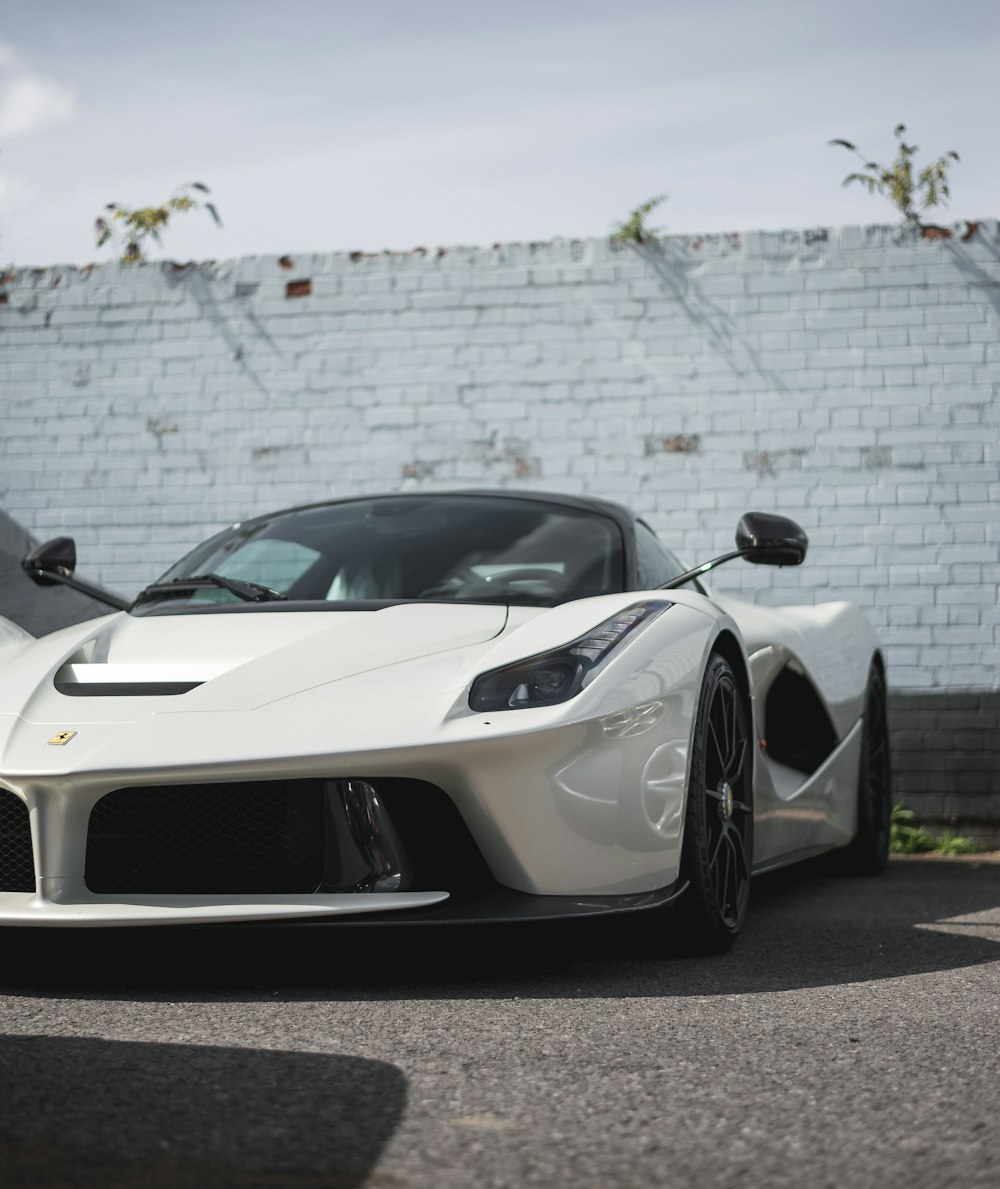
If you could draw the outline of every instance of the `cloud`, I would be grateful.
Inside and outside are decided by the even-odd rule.
[[[0,209],[7,215],[16,212],[29,209],[40,197],[40,191],[20,175],[9,172],[0,172]]]
[[[50,125],[68,119],[74,114],[75,100],[71,88],[38,75],[20,63],[13,48],[0,41],[0,137],[12,137],[34,133]]]

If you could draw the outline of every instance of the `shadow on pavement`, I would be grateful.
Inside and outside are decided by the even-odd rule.
[[[877,879],[824,878],[807,867],[755,880],[749,922],[734,949],[720,957],[685,955],[670,938],[670,915],[641,914],[601,920],[494,926],[237,928],[204,930],[21,930],[4,937],[6,955],[0,990],[24,996],[129,1000],[366,1001],[409,999],[608,998],[759,993],[897,977],[974,965],[1000,958],[1000,864],[893,862],[887,874]],[[953,918],[985,913],[987,921],[948,925]]]
[[[406,1099],[406,1079],[395,1066],[369,1059],[253,1049],[216,1048],[199,1045],[137,1043],[86,1038],[19,1036],[0,1039],[0,1164],[4,1189],[53,1186],[104,1189],[286,1189],[361,1186],[402,1118]]]

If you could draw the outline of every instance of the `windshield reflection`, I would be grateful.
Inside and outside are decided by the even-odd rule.
[[[624,565],[621,531],[613,520],[596,512],[531,500],[456,495],[383,497],[300,509],[234,526],[194,550],[139,597],[145,611],[167,602],[173,610],[230,606],[240,595],[221,582],[185,584],[185,580],[207,575],[269,589],[291,602],[330,603],[414,600],[505,603],[551,606],[572,599],[624,590]]]

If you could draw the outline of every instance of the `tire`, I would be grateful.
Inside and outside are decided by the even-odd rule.
[[[836,854],[836,867],[842,874],[871,876],[880,874],[886,868],[889,850],[892,791],[885,680],[880,667],[874,663],[870,670],[866,688],[857,794],[857,832],[852,842]]]
[[[680,874],[690,885],[675,909],[685,942],[698,951],[720,953],[729,948],[742,928],[749,899],[753,843],[752,740],[746,705],[731,665],[719,654],[710,656],[700,695],[693,738]]]

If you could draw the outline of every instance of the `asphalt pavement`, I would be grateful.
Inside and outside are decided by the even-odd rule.
[[[657,918],[491,928],[174,931],[3,932],[0,979],[0,1183],[4,1188],[295,1189],[299,1187],[660,1186],[931,1187],[1000,1185],[1000,864],[896,860],[880,880],[830,879],[814,873],[757,881],[747,930],[730,954],[712,959],[685,954],[670,943],[668,922]]]

